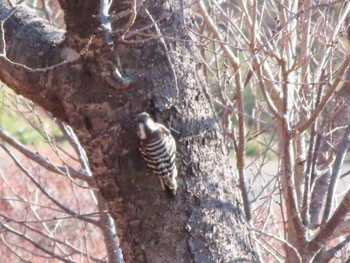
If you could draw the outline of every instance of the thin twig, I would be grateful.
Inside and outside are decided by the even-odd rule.
[[[240,64],[238,59],[233,53],[228,46],[227,43],[221,35],[213,20],[211,18],[207,11],[203,0],[199,0],[198,3],[199,11],[200,11],[205,22],[211,31],[215,35],[219,42],[217,43],[221,43],[221,46],[225,53],[232,66],[234,67],[234,68],[236,72],[239,68]]]
[[[31,181],[45,196],[66,213],[76,218],[78,218],[85,221],[97,226],[100,224],[96,221],[86,217],[80,215],[75,212],[59,202],[52,196],[41,186],[30,172],[24,167],[22,165],[19,161],[13,154],[4,144],[0,143],[0,147],[2,147],[11,158],[12,158],[16,165]]]
[[[70,263],[74,263],[75,262],[66,259],[66,257],[61,256],[47,249],[39,244],[29,237],[24,233],[21,233],[15,230],[6,224],[4,224],[0,222],[0,227],[4,228],[7,231],[27,241],[35,247],[40,250],[51,256],[53,258],[59,259],[60,260],[64,262]]]
[[[158,36],[160,37],[160,41],[162,44],[166,52],[165,52],[173,77],[174,83],[174,87],[176,92],[175,97],[170,103],[169,107],[173,104],[174,104],[178,97],[179,93],[178,83],[177,78],[176,72],[175,70],[169,54],[169,50],[168,49],[162,33],[158,25],[146,7],[142,4],[146,13],[153,23]]]
[[[126,34],[128,33],[135,21],[137,16],[137,0],[132,0],[131,5],[131,14],[129,18],[128,22],[125,26],[121,33],[121,38],[124,39],[125,35]]]
[[[83,181],[89,181],[89,178],[83,173],[78,171],[71,167],[67,165],[63,167],[58,166],[51,163],[48,159],[43,157],[38,153],[33,152],[16,140],[9,134],[3,130],[1,128],[0,131],[0,139],[6,142],[17,150],[25,156],[31,160],[37,163],[49,171],[65,175],[69,174],[72,178],[79,179]]]
[[[312,114],[309,119],[302,123],[297,126],[296,130],[299,134],[300,133],[304,132],[307,128],[309,128],[320,115],[321,113],[324,109],[329,101],[336,90],[339,84],[342,80],[344,78],[342,78],[344,74],[350,63],[350,53],[348,54],[347,54],[346,58],[340,67],[333,83],[330,87],[320,103],[317,107],[312,113]]]
[[[18,224],[18,226],[25,226],[27,232],[31,231],[44,238],[47,239],[56,244],[60,244],[67,247],[68,248],[74,252],[74,253],[81,254],[86,257],[89,255],[78,249],[67,241],[68,240],[63,241],[52,236],[53,235],[48,235],[37,229],[29,224],[27,223],[34,223],[26,220],[25,222],[21,221],[17,221],[3,214],[0,214],[7,222],[10,222]],[[98,262],[102,262],[99,259],[93,256],[90,256],[92,259]],[[61,219],[56,218],[54,220],[59,220]]]
[[[267,232],[255,229],[253,229],[254,232],[265,235],[266,236],[270,237],[282,243],[292,249],[295,253],[300,262],[302,262],[302,258],[297,249],[293,246],[287,241],[281,238],[271,234],[267,233]]]

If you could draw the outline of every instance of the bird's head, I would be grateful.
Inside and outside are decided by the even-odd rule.
[[[156,124],[149,115],[148,113],[144,112],[141,113],[136,116],[136,120],[138,124],[138,134],[141,139],[146,139],[148,135],[152,134],[157,129],[157,125]]]

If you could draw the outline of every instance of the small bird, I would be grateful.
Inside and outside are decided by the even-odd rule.
[[[177,183],[176,179],[177,175],[177,168],[175,164],[176,150],[176,143],[170,131],[163,125],[153,121],[149,114],[144,112],[137,115],[136,121],[138,122],[138,134],[141,140],[140,147],[140,151],[147,164],[160,179],[161,183],[162,189],[168,192],[173,196],[175,196],[177,191]]]

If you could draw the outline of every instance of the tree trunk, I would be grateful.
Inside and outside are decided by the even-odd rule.
[[[0,60],[0,79],[18,93],[31,99],[73,127],[85,149],[101,192],[107,201],[117,225],[119,238],[125,262],[252,262],[256,259],[238,198],[238,188],[229,166],[222,138],[208,89],[201,75],[196,48],[187,33],[180,1],[146,1],[138,5],[136,19],[123,40],[117,32],[122,32],[129,20],[131,1],[114,1],[110,11],[117,14],[112,20],[112,27],[115,32],[113,49],[107,45],[105,34],[98,29],[100,25],[99,18],[95,16],[99,11],[98,1],[59,1],[64,10],[67,32],[51,32],[55,29],[47,22],[33,17],[25,7],[17,7],[12,15],[7,1],[0,1],[0,15],[3,21],[6,46],[6,57],[2,56]],[[158,177],[149,173],[138,151],[139,141],[136,134],[135,115],[145,110],[157,120],[177,131],[179,178],[179,190],[176,198],[170,199],[161,188]],[[139,34],[134,30],[148,27],[144,33],[152,37]],[[123,17],[118,16],[123,11],[129,15]]]

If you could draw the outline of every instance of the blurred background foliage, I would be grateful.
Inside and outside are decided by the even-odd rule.
[[[16,94],[10,89],[3,84],[0,83],[0,127],[10,133],[19,141],[23,144],[39,145],[42,144],[47,143],[51,140],[60,141],[64,140],[63,135],[61,131],[50,114],[44,111],[32,102]]]

